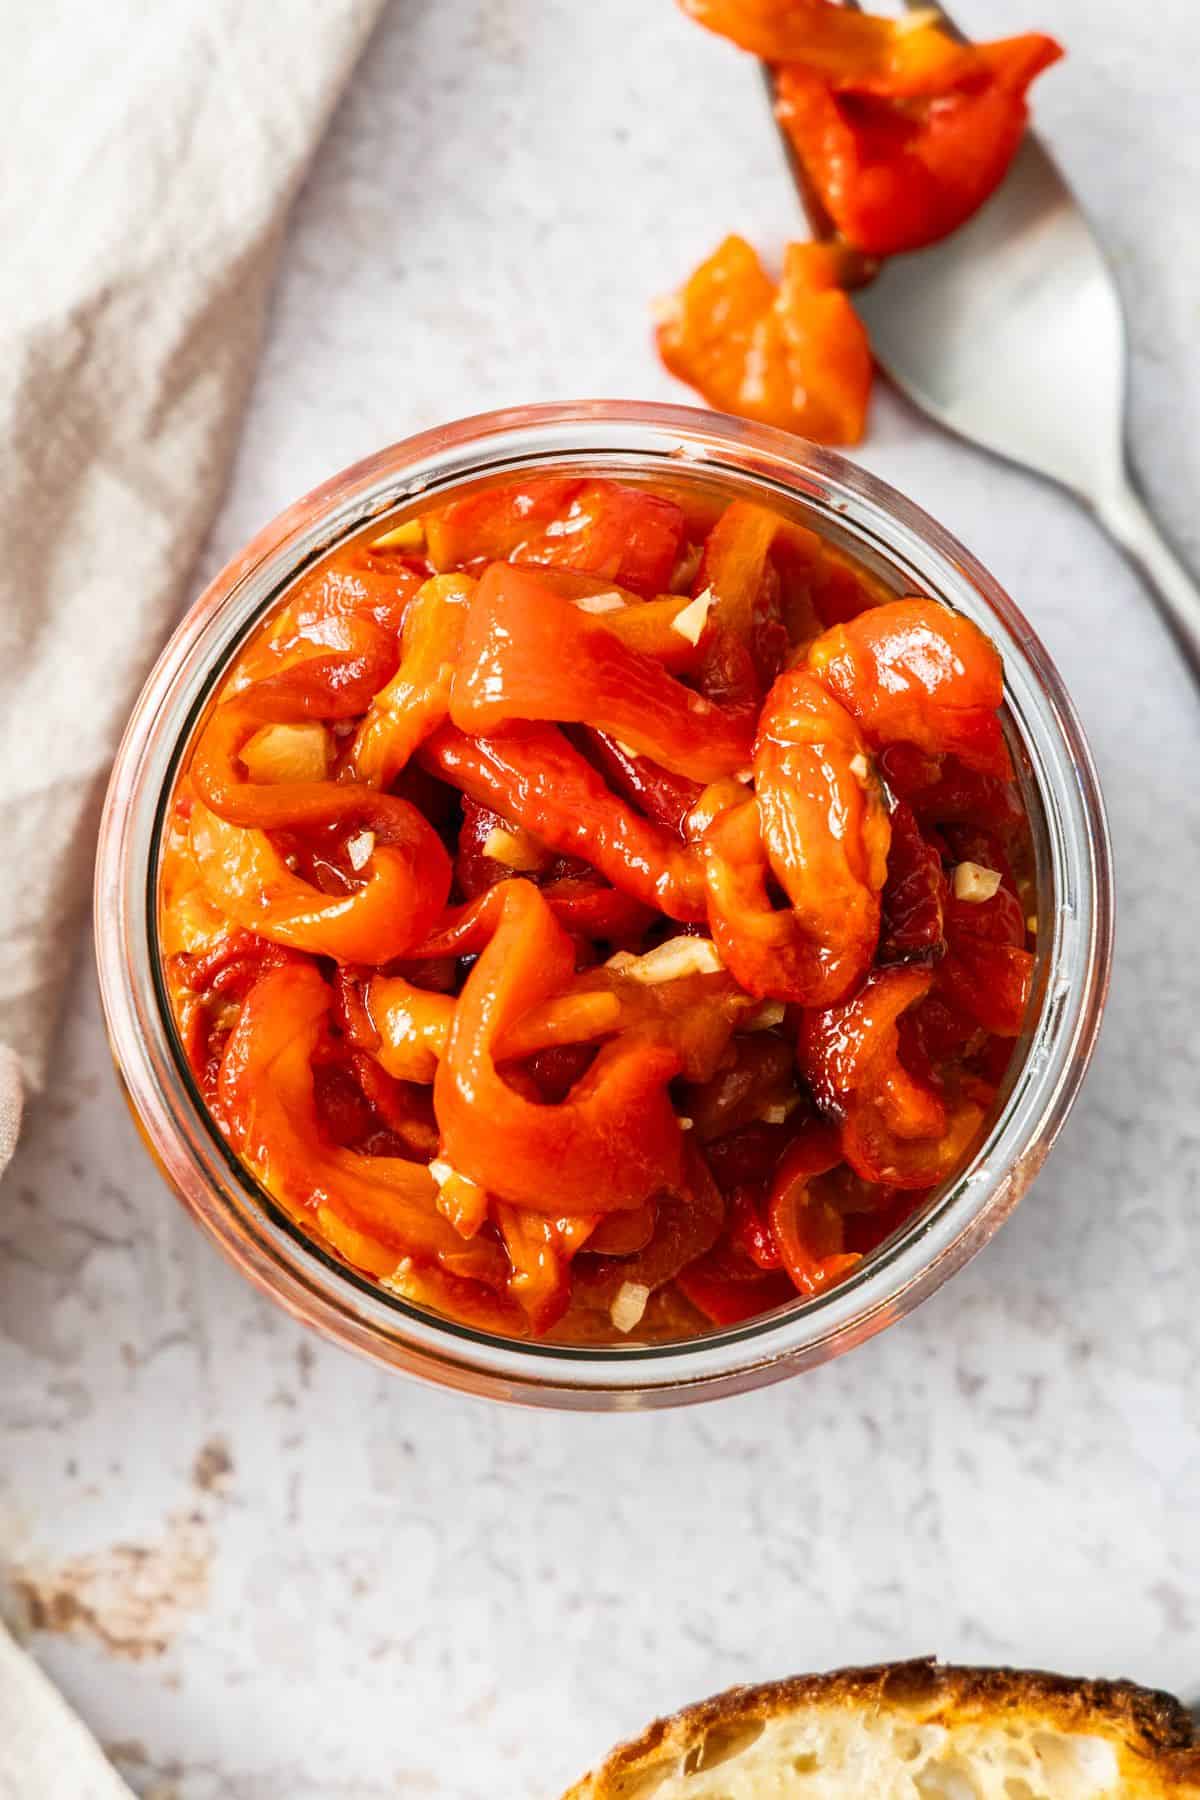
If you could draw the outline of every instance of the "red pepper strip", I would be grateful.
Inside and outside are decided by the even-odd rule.
[[[352,614],[371,620],[386,629],[394,640],[400,633],[407,610],[426,578],[419,565],[406,558],[360,546],[349,552],[340,552],[334,562],[303,579],[287,606],[287,615],[303,628],[313,621],[337,615]]]
[[[609,1307],[627,1282],[656,1291],[678,1276],[679,1272],[712,1249],[721,1232],[725,1218],[725,1202],[708,1169],[703,1155],[690,1144],[685,1151],[683,1175],[678,1191],[665,1194],[658,1201],[654,1234],[646,1247],[631,1256],[587,1256],[574,1266],[573,1285],[574,1294],[588,1305]],[[586,1247],[590,1252],[594,1239]]]
[[[365,1156],[331,1146],[320,1136],[315,1109],[312,1058],[331,1003],[331,992],[312,965],[295,963],[265,973],[248,996],[224,1052],[219,1081],[219,1117],[233,1144],[269,1192],[293,1215],[306,1219],[315,1213],[320,1231],[338,1243],[340,1230],[360,1234],[371,1254],[374,1272],[386,1272],[388,1257],[440,1262],[448,1271],[502,1286],[507,1271],[500,1247],[483,1239],[465,1244],[436,1211],[434,1181],[424,1164],[388,1157]]]
[[[651,759],[631,752],[609,735],[586,728],[585,735],[591,759],[614,787],[627,795],[651,821],[683,837],[685,822],[699,801],[704,789],[700,783],[666,769]]]
[[[574,974],[574,949],[538,890],[529,882],[513,881],[496,890],[505,896],[497,931],[470,973],[459,999],[446,1055],[439,1065],[433,1091],[448,1162],[499,1197],[556,1216],[635,1207],[680,1179],[683,1140],[665,1085],[679,1066],[673,1049],[631,1032],[606,1045],[566,1101],[558,1105],[537,1105],[517,1095],[496,1072],[497,1046],[520,1015],[562,989]]]
[[[800,1066],[822,1108],[841,1118],[841,1153],[863,1179],[904,1188],[930,1187],[955,1172],[984,1119],[981,1107],[962,1101],[950,1116],[940,1096],[906,1070],[899,1057],[899,1015],[930,992],[934,971],[909,965],[874,970],[853,999],[841,1006],[803,1014],[797,1047]]]
[[[836,1167],[843,1160],[838,1132],[826,1124],[814,1122],[788,1147],[773,1176],[768,1201],[769,1226],[783,1264],[799,1292],[812,1296],[831,1286],[862,1259],[856,1254],[844,1254],[844,1233],[841,1215],[829,1203],[816,1201],[810,1193],[811,1179]]]
[[[627,1257],[645,1248],[654,1235],[657,1218],[657,1203],[652,1200],[640,1207],[629,1211],[609,1214],[599,1221],[588,1239],[586,1247],[589,1253]]]
[[[685,923],[704,919],[703,876],[699,855],[641,817],[608,789],[599,775],[551,724],[512,725],[498,738],[471,738],[445,725],[422,747],[421,760],[432,772],[481,803],[492,807],[561,854],[580,857],[624,893]]]
[[[969,620],[928,599],[912,598],[883,604],[825,632],[809,649],[809,669],[858,721],[871,745],[881,746],[902,740],[932,752],[951,751],[974,769],[1006,779],[1013,772],[997,714],[1003,699],[1003,665],[994,644]]]
[[[839,93],[835,84],[798,61],[780,68],[777,78],[777,114],[813,187],[845,241],[868,255],[883,256],[916,249],[945,237],[968,219],[1000,184],[1022,139],[1028,116],[1024,93],[1034,78],[1062,55],[1061,47],[1047,36],[1033,34],[974,47],[980,71],[955,89],[916,100],[879,93]]]
[[[521,1338],[529,1335],[528,1323],[520,1308],[505,1294],[498,1294],[477,1280],[461,1279],[435,1266],[419,1266],[406,1259],[388,1277],[388,1288],[415,1307],[441,1314],[457,1324],[469,1326],[504,1339]]]
[[[676,1285],[686,1299],[718,1327],[735,1325],[772,1311],[795,1300],[795,1287],[785,1272],[764,1273],[737,1251],[722,1244],[681,1271],[676,1278]]]
[[[747,991],[813,1006],[839,1000],[863,978],[876,952],[889,834],[887,815],[858,730],[848,713],[803,670],[792,670],[777,680],[762,710],[754,761],[757,800],[720,815],[704,836],[711,926],[724,962]],[[789,911],[774,911],[766,895],[767,861],[791,903]]]
[[[508,560],[524,564],[544,564],[598,575],[644,594],[662,593],[667,589],[684,539],[685,518],[677,503],[665,497],[609,481],[546,477],[522,485],[491,488],[453,503],[425,520],[431,560],[441,569],[468,562]]]
[[[459,656],[467,608],[476,585],[470,578],[456,573],[434,577],[421,588],[408,613],[404,627],[400,665],[392,680],[373,694],[349,752],[347,774],[374,787],[389,788],[419,746],[447,717],[452,678]]]
[[[950,894],[946,908],[946,935],[951,944],[964,935],[1024,949],[1027,935],[1025,917],[1007,854],[998,833],[975,825],[950,826],[944,834],[955,862],[967,861],[1000,874],[1001,883],[995,894],[986,901],[967,901]]]
[[[734,1189],[730,1197],[730,1239],[756,1267],[765,1271],[775,1271],[782,1267],[782,1259],[770,1226],[760,1210],[761,1189],[748,1185],[743,1185]]]
[[[989,1033],[1009,1040],[1019,1035],[1024,1025],[1032,989],[1035,958],[1022,948],[961,934],[954,939],[938,970],[938,987],[950,1004]]]
[[[589,939],[616,940],[639,936],[653,920],[656,911],[616,889],[591,880],[568,878],[548,884],[542,891],[560,924],[568,931]],[[407,959],[424,961],[478,954],[490,940],[503,907],[492,887],[464,905],[447,909],[435,930],[422,943],[407,953]]]
[[[333,614],[302,623],[266,651],[258,652],[255,646],[238,664],[233,679],[226,685],[224,696],[253,709],[260,723],[311,718],[334,720],[353,717],[362,712],[377,689],[391,677],[399,658],[396,634],[371,619],[351,614]]]
[[[798,62],[843,86],[886,92],[891,95],[942,93],[978,69],[978,56],[972,46],[956,43],[932,23],[906,27],[894,19],[873,16],[819,0],[679,0],[684,11],[696,21],[768,63]]]
[[[680,1104],[685,1115],[691,1117],[696,1138],[705,1144],[759,1121],[773,1106],[796,1102],[795,1061],[792,1045],[765,1031],[736,1037],[723,1067],[717,1068],[698,1086],[687,1089]]]
[[[403,954],[426,936],[443,907],[450,880],[450,864],[444,848],[420,814],[396,797],[373,795],[379,813],[358,812],[377,834],[361,886],[344,895],[328,896],[291,871],[265,831],[232,824],[198,802],[193,809],[189,842],[209,899],[230,919],[276,943],[347,962],[383,963]],[[313,783],[314,801],[343,793],[353,811],[354,791]]]
[[[866,333],[842,287],[847,270],[843,250],[831,244],[792,244],[785,253],[782,281],[778,287],[766,273],[750,243],[731,234],[663,307],[656,329],[657,348],[667,370],[699,391],[711,405],[830,444],[854,444],[863,436],[872,376],[872,360]]]
[[[909,801],[921,824],[982,823],[1008,836],[1022,829],[1026,819],[1014,783],[968,768],[955,756],[930,755],[909,742],[885,746],[879,757],[880,770],[892,793]]]
[[[492,564],[480,582],[465,627],[461,660],[451,688],[450,717],[459,730],[482,735],[514,720],[584,722],[610,732],[674,771],[707,783],[746,765],[752,742],[752,720],[741,709],[732,716],[675,679],[652,658],[629,648],[598,620],[551,592],[535,574],[503,564]]]
[[[882,897],[882,924],[879,958],[888,962],[914,955],[929,955],[941,949],[944,937],[944,915],[950,894],[939,852],[923,837],[911,807],[905,801],[898,801],[890,812],[891,840],[888,856],[888,874]]]

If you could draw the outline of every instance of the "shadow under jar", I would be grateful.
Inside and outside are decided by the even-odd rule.
[[[493,1397],[572,1408],[643,1407],[687,1402],[751,1387],[831,1358],[907,1313],[980,1247],[1011,1211],[1042,1164],[1076,1094],[1098,1033],[1111,955],[1112,882],[1103,809],[1087,746],[1054,667],[1021,612],[964,549],[908,501],[856,467],[785,434],[690,409],[586,401],[483,415],[405,441],[343,473],[271,523],[193,605],[147,681],[116,760],[101,830],[95,893],[99,979],[115,1060],[144,1139],[169,1183],[238,1268],[294,1315],[338,1342],[432,1381]],[[768,1311],[723,1325],[704,1310],[704,1283],[596,1283],[628,1246],[603,1259],[582,1239],[574,1261],[600,1295],[594,1311],[575,1305],[541,1334],[503,1330],[427,1303],[454,1290],[421,1282],[421,1258],[397,1257],[399,1280],[346,1229],[322,1227],[316,1198],[299,1207],[269,1192],[231,1146],[218,1088],[219,1034],[206,1072],[181,998],[204,938],[178,940],[178,836],[198,741],[229,694],[264,672],[253,660],[276,620],[314,590],[324,567],[385,540],[376,557],[408,560],[419,575],[429,548],[414,521],[492,487],[557,476],[630,485],[679,500],[696,537],[734,500],[770,509],[826,546],[824,589],[814,593],[813,632],[871,600],[921,594],[972,620],[996,646],[1004,664],[1003,730],[1025,819],[1007,840],[1032,961],[1030,997],[1020,1033],[973,1063],[965,1092],[987,1104],[954,1173],[930,1191],[876,1192],[845,1168],[803,1185],[825,1218],[841,1213],[839,1253],[808,1295],[763,1280]],[[733,1244],[741,1115],[731,1137],[707,1114],[688,1135],[686,1155],[716,1162],[724,1196],[721,1246]],[[324,877],[311,841],[296,846],[276,831],[269,840],[286,869],[329,893],[357,891],[343,831]],[[819,1095],[789,1072],[782,1093],[759,1095],[759,1124],[783,1143],[805,1123],[820,1126]],[[943,857],[943,875],[969,899],[977,862],[959,820],[927,826]],[[368,1096],[358,1124],[319,1128],[342,1159],[372,1148],[354,1138],[381,1122]],[[759,1006],[757,1041],[794,1047],[798,1013]],[[352,1007],[372,973],[358,968],[320,1030],[353,1035]],[[326,773],[334,773],[354,723],[316,719]],[[713,1109],[713,1084],[692,1083],[689,1099],[675,1078],[670,1103]],[[940,958],[900,947],[887,966],[932,971]],[[884,751],[879,803],[895,808],[905,751],[890,778]],[[226,1026],[237,1023],[248,983],[230,978]],[[701,577],[680,558],[673,584],[685,601]],[[662,920],[637,942],[638,953],[685,927]],[[337,962],[301,954],[313,972],[333,991]],[[442,986],[462,989],[474,952],[442,974]],[[273,755],[269,712],[248,762]],[[493,1205],[480,1230],[503,1248]],[[434,820],[454,850],[459,820]],[[383,1151],[422,1157],[385,1133]],[[247,776],[243,733],[233,753],[241,777]],[[359,841],[364,863],[376,848],[373,831]],[[208,1027],[220,1010],[203,994]],[[837,1097],[824,1097],[836,1131]]]

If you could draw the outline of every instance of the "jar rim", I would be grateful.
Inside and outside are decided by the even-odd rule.
[[[690,408],[634,402],[581,401],[481,413],[394,444],[335,476],[270,522],[195,601],[157,661],[132,714],[114,764],[101,824],[95,884],[95,931],[101,994],[114,1057],[143,1136],[169,1182],[234,1263],[287,1309],[337,1341],[432,1380],[491,1396],[571,1407],[635,1407],[676,1403],[755,1386],[839,1354],[908,1312],[975,1252],[1007,1217],[1042,1164],[1076,1096],[1098,1034],[1111,963],[1113,899],[1111,856],[1102,798],[1085,736],[1053,662],[1016,604],[966,549],[913,502],[843,457],[777,430]],[[157,851],[164,813],[185,748],[223,670],[250,628],[312,564],[364,527],[402,516],[469,482],[569,462],[610,473],[706,478],[797,508],[981,624],[997,644],[1005,665],[1005,715],[1041,810],[1043,856],[1055,899],[1052,930],[1039,930],[1037,979],[1042,999],[1014,1063],[1008,1095],[967,1167],[844,1281],[826,1293],[694,1339],[658,1345],[580,1346],[501,1338],[418,1308],[349,1269],[294,1223],[221,1140],[180,1054],[157,955]]]

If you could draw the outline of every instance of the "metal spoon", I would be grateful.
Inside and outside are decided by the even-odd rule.
[[[1196,676],[1200,680],[1200,587],[1166,540],[1135,485],[1125,443],[1126,335],[1118,288],[1085,215],[1047,152],[1030,132],[998,191],[962,229],[927,250],[891,258],[854,297],[879,362],[902,392],[935,421],[986,449],[1053,479],[1081,500],[1136,566]],[[830,236],[830,224],[799,171],[789,140],[780,128],[798,190],[816,236]],[[945,29],[961,35],[939,8]],[[774,99],[773,73],[767,68],[768,87]]]

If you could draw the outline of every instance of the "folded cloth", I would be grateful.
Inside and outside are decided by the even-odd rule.
[[[19,1648],[0,1625],[0,1800],[132,1800],[131,1791],[105,1758],[98,1745],[29,1656]]]
[[[177,611],[226,477],[288,205],[384,0],[290,0],[285,10],[228,0],[106,0],[102,6],[42,0],[35,9],[11,8],[0,22],[0,243],[0,512],[4,533],[0,596],[0,1167],[11,1152],[19,1114],[16,1066],[31,1091],[42,1085],[65,975],[87,903],[96,821],[107,769],[138,688]]]

